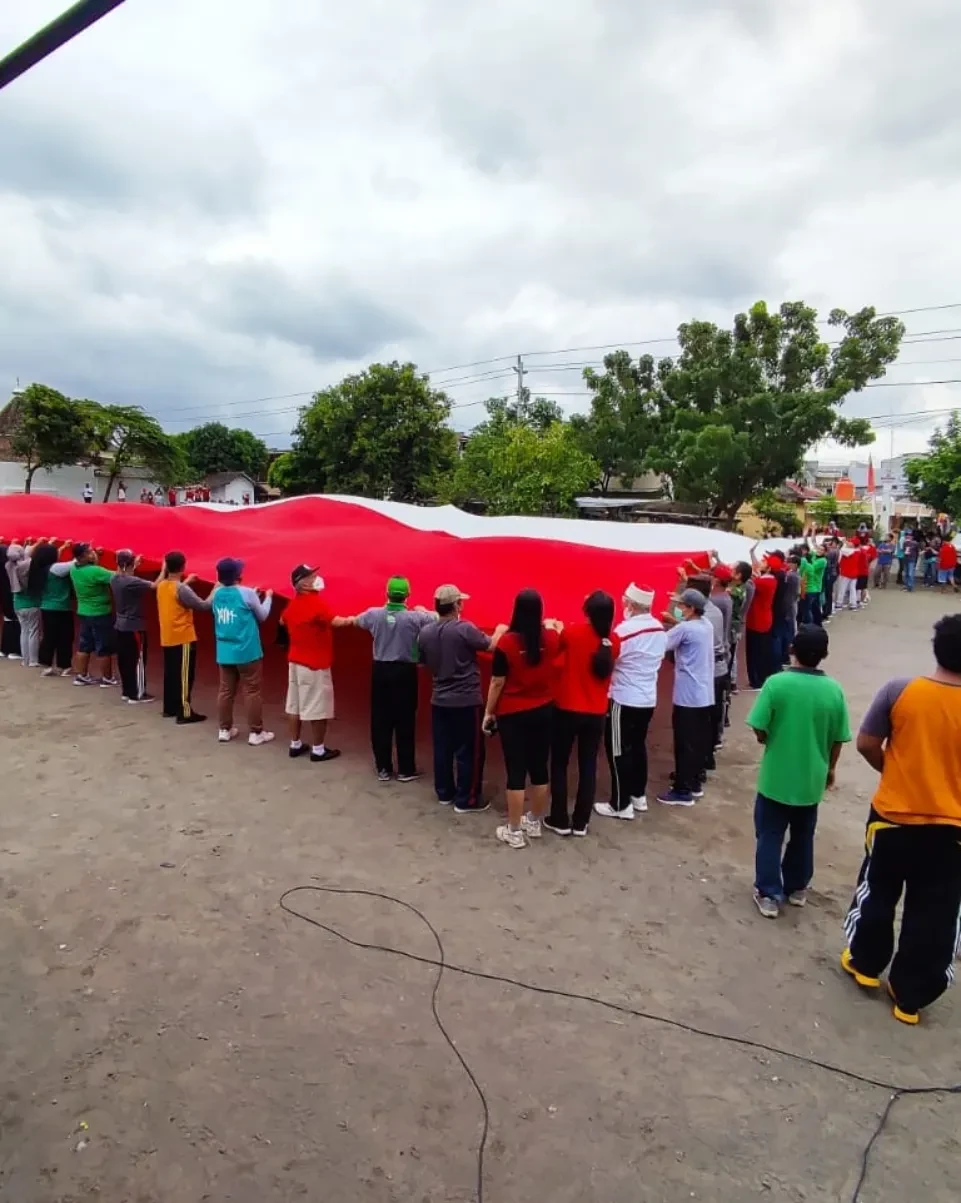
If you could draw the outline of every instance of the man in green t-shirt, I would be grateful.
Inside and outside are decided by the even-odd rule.
[[[823,550],[813,545],[801,559],[798,569],[805,587],[801,598],[800,623],[822,626],[822,597],[827,560]]]
[[[828,653],[828,632],[817,626],[802,626],[793,640],[791,668],[767,679],[746,721],[764,748],[759,774],[755,807],[756,855],[755,901],[762,916],[776,919],[782,902],[804,907],[814,869],[813,850],[818,808],[826,788],[833,785],[835,768],[843,743],[851,739],[847,705],[841,685],[818,668]]]
[[[112,598],[110,584],[114,573],[99,565],[97,553],[88,543],[74,544],[74,562],[70,569],[70,578],[76,595],[79,624],[78,652],[76,656],[74,686],[85,686],[97,684],[106,687],[118,685],[112,671],[113,635]],[[89,671],[91,654],[101,660],[101,677],[92,676]]]

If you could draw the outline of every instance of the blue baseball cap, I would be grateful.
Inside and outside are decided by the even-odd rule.
[[[244,561],[236,558],[224,557],[216,563],[217,580],[221,585],[228,586],[235,585],[242,575],[244,568]]]

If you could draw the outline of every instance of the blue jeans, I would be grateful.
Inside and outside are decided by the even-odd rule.
[[[444,707],[434,704],[432,708],[432,727],[435,789],[438,799],[445,803],[453,802],[459,810],[482,806],[483,773],[485,758],[485,738],[481,730],[483,706]]]
[[[799,611],[799,623],[807,625],[813,624],[818,626],[822,626],[822,614],[821,593],[809,594],[800,600]]]
[[[782,901],[790,894],[807,888],[813,876],[814,867],[813,850],[819,805],[788,805],[770,799],[759,793],[755,802],[756,862],[755,888],[760,895]],[[788,838],[786,849],[783,844],[787,834]]]
[[[910,592],[914,590],[916,567],[917,561],[906,558],[903,562],[904,566],[903,582],[906,590]]]
[[[775,673],[780,671],[789,660],[789,651],[795,632],[795,624],[790,617],[774,620],[771,633],[772,646],[771,659],[771,672]]]

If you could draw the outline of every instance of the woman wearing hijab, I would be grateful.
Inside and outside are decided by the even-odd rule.
[[[542,836],[542,819],[547,809],[555,662],[559,650],[561,625],[553,621],[543,621],[543,601],[537,590],[525,589],[516,596],[510,624],[495,648],[483,727],[488,735],[499,729],[506,771],[508,824],[496,827],[496,838],[514,849],[525,848],[528,839]],[[527,780],[531,793],[530,809],[525,810]]]
[[[555,705],[551,757],[551,809],[543,825],[560,835],[586,836],[596,792],[596,763],[607,714],[609,685],[621,640],[613,631],[615,603],[612,596],[602,591],[594,591],[585,601],[583,611],[587,621],[567,628],[561,635],[560,644],[563,666],[554,693]],[[578,788],[572,817],[568,809],[567,772],[569,761],[575,742],[577,746]]]
[[[22,662],[24,667],[37,667],[39,663],[39,648],[41,623],[40,594],[31,592],[28,585],[31,556],[30,543],[23,546],[16,544],[10,545],[7,551],[6,571],[13,597],[14,610],[20,625]]]
[[[0,658],[19,660],[21,655],[20,628],[13,603],[13,595],[6,567],[8,546],[5,541],[0,540],[0,627]]]

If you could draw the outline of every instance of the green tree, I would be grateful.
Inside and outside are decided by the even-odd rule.
[[[25,493],[31,493],[33,478],[37,470],[54,468],[80,461],[88,455],[93,434],[88,413],[82,405],[49,386],[33,383],[13,402],[17,411],[10,440],[12,454],[25,461]]]
[[[642,356],[635,364],[627,351],[619,350],[604,357],[604,373],[598,373],[589,368],[584,371],[584,379],[592,395],[590,410],[586,415],[572,415],[571,422],[579,447],[600,465],[600,491],[605,494],[615,478],[630,483],[643,470],[646,452],[653,442],[659,427],[659,413],[655,404],[654,381],[655,364],[651,356]]]
[[[824,527],[838,516],[839,504],[833,496],[825,496],[814,501],[809,508],[815,522],[820,527]]]
[[[92,449],[110,469],[103,501],[109,501],[114,484],[132,466],[143,466],[161,483],[167,485],[180,482],[186,475],[185,457],[175,438],[165,433],[157,420],[136,406],[102,405],[89,401],[79,403],[86,408],[93,436]]]
[[[444,393],[432,388],[428,379],[410,363],[372,364],[368,369],[314,395],[312,402],[303,409],[294,432],[294,446],[280,471],[289,493],[332,492],[409,502],[433,500],[448,479],[457,454],[457,437],[447,424],[452,404]]]
[[[750,503],[756,514],[764,521],[767,535],[778,533],[786,537],[796,536],[802,532],[795,507],[781,498],[774,489],[764,489],[752,496]]]
[[[584,373],[597,403],[588,419],[606,451],[597,457],[609,474],[624,474],[622,464],[641,466],[668,476],[675,499],[706,503],[715,516],[734,516],[744,501],[760,489],[774,487],[799,473],[806,450],[825,437],[851,447],[871,442],[874,436],[866,419],[844,419],[837,410],[847,396],[880,377],[897,356],[905,327],[896,317],[878,317],[872,307],[850,314],[836,308],[827,321],[838,336],[834,346],[820,337],[816,311],[800,302],[785,303],[774,314],[760,301],[749,312],[736,315],[732,331],[701,320],[679,326],[679,356],[658,361],[644,355],[634,365],[625,351],[606,358],[604,376]],[[624,446],[624,460],[616,459],[618,445]]]
[[[956,410],[949,418],[943,430],[937,429],[929,441],[930,452],[927,457],[909,460],[905,465],[905,474],[909,482],[912,495],[923,504],[928,506],[937,513],[946,513],[953,518],[961,517],[961,418]]]
[[[289,495],[297,492],[295,475],[296,465],[293,454],[288,451],[277,456],[270,465],[267,474],[267,482],[269,486],[279,489],[283,495]]]
[[[269,451],[265,443],[249,431],[241,428],[229,428],[220,422],[211,422],[174,436],[176,444],[183,453],[188,474],[196,480],[212,473],[236,471],[245,473],[256,480],[262,479],[269,461]]]
[[[575,512],[574,499],[588,490],[601,473],[598,464],[578,447],[574,433],[567,424],[555,420],[545,431],[496,413],[472,434],[455,471],[450,490],[450,500],[460,503],[483,502],[491,514],[542,515],[570,514]]]

